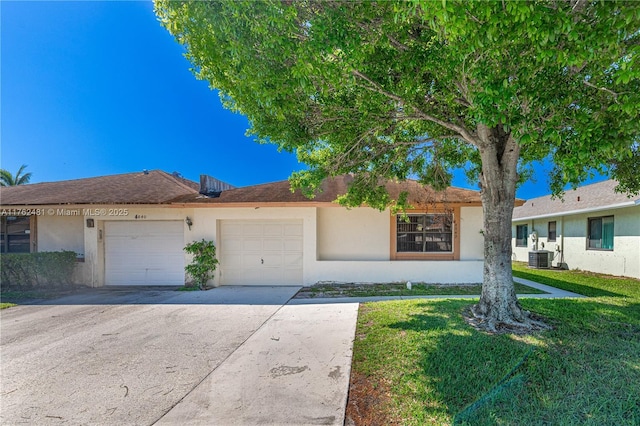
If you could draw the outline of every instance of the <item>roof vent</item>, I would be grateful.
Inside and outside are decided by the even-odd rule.
[[[143,173],[144,175],[148,175],[149,173],[150,172],[146,169],[143,169]]]
[[[200,175],[200,194],[202,194],[214,198],[219,197],[222,192],[226,190],[234,189],[235,187],[225,182],[219,180],[211,176],[205,175]]]

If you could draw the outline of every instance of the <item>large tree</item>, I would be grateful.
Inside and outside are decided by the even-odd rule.
[[[482,296],[472,312],[492,330],[499,324],[528,327],[532,322],[515,297],[511,268],[511,220],[517,186],[534,160],[552,161],[551,190],[558,195],[567,184],[577,185],[596,171],[620,180],[620,190],[636,192],[640,189],[639,165],[640,103],[640,2],[564,0],[532,1],[297,1],[155,1],[156,12],[163,25],[184,45],[195,75],[220,91],[223,105],[247,116],[257,140],[270,142],[296,154],[310,169],[292,176],[293,183],[312,192],[324,177],[352,172],[356,179],[342,202],[350,206],[364,203],[381,208],[392,203],[381,184],[384,179],[414,177],[439,189],[449,184],[452,169],[463,166],[479,183],[484,215],[485,264]]]
[[[32,176],[32,172],[24,173],[27,165],[22,165],[18,170],[14,176],[9,171],[4,169],[0,169],[0,186],[8,186],[21,185],[29,183]]]

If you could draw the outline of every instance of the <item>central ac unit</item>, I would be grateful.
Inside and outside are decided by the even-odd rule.
[[[550,268],[551,264],[552,252],[544,250],[540,250],[534,251],[529,252],[529,257],[528,266],[532,268],[542,268],[546,269]]]

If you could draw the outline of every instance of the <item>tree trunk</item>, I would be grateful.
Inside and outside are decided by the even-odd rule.
[[[481,196],[484,216],[484,267],[482,291],[479,303],[472,308],[473,315],[481,321],[482,328],[495,332],[497,327],[505,326],[509,329],[516,328],[532,329],[532,325],[527,312],[523,311],[516,296],[512,276],[511,253],[511,228],[517,178],[517,167],[519,155],[519,147],[512,136],[500,126],[490,128],[478,125],[479,151],[482,162],[482,171],[480,177]]]

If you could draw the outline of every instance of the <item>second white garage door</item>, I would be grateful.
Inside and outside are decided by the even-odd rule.
[[[226,220],[221,222],[220,229],[220,260],[221,284],[228,285],[301,285],[303,278],[303,231],[302,220],[290,220],[286,221],[272,220],[257,221],[241,220]]]
[[[184,285],[184,224],[180,221],[114,221],[105,223],[105,285]]]

